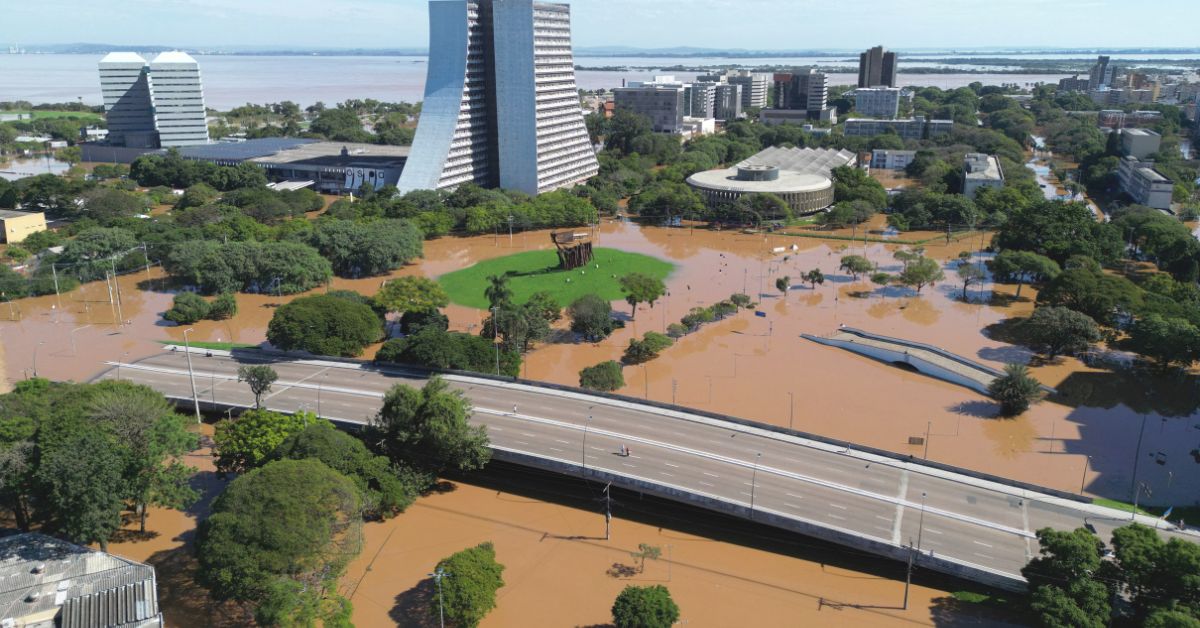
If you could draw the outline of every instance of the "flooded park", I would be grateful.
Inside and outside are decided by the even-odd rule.
[[[1153,487],[1153,504],[1189,506],[1200,496],[1196,450],[1200,448],[1200,401],[1194,379],[1132,370],[1130,355],[1105,351],[1043,364],[1028,349],[1002,342],[1004,321],[1031,313],[1036,291],[982,282],[964,290],[954,270],[959,263],[984,263],[991,234],[977,233],[951,238],[932,233],[886,234],[881,216],[866,230],[810,233],[838,238],[649,227],[618,221],[604,222],[596,245],[659,257],[677,265],[667,280],[668,295],[632,318],[627,303],[613,303],[626,326],[601,343],[581,343],[563,329],[526,355],[524,378],[577,386],[579,369],[619,358],[631,338],[662,331],[692,310],[746,291],[758,309],[706,325],[644,365],[624,367],[624,395],[722,413],[1058,489],[1128,502],[1138,481]],[[396,520],[367,526],[368,544],[345,578],[358,626],[398,623],[397,612],[426,586],[425,575],[439,558],[479,541],[494,540],[508,583],[484,626],[603,624],[612,598],[628,582],[605,573],[642,542],[671,547],[672,559],[649,566],[640,578],[668,582],[688,621],[697,625],[769,625],[780,616],[857,625],[928,624],[947,611],[942,590],[918,586],[910,611],[897,611],[903,569],[795,538],[781,551],[780,541],[668,514],[619,521],[612,541],[591,539],[604,527],[585,484],[574,479],[559,491],[535,492],[523,483],[479,478],[454,483],[457,489],[424,498]],[[183,329],[160,319],[174,295],[160,268],[120,276],[113,286],[94,281],[71,293],[0,303],[0,341],[8,382],[32,376],[85,381],[104,369],[161,351],[163,341],[183,342]],[[977,392],[804,339],[834,333],[840,325],[932,345],[991,366],[1027,362],[1036,378],[1058,391],[1016,419],[1000,418],[997,405]],[[548,231],[427,241],[424,259],[393,274],[433,277],[521,251],[554,248]],[[895,251],[916,244],[944,265],[947,279],[920,292],[853,279],[839,267],[842,255],[864,255],[883,272],[898,273]],[[262,344],[274,309],[295,297],[239,294],[239,314],[230,321],[200,321],[189,341]],[[197,515],[156,511],[150,522],[158,537],[114,547],[135,559],[169,555],[189,539]],[[169,577],[160,577],[173,625],[212,625],[220,619],[190,612],[187,600],[175,601]],[[453,330],[477,332],[487,312],[452,304],[447,310]],[[386,276],[357,280],[335,279],[328,288],[375,294]],[[820,268],[827,280],[813,288],[799,277]],[[523,614],[534,606],[543,609],[543,624]],[[792,287],[785,293],[776,289],[776,279],[787,276]],[[196,378],[205,377],[205,359],[196,360]],[[763,620],[747,622],[747,608]]]

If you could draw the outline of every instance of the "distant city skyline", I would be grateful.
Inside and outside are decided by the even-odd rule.
[[[790,51],[863,49],[880,44],[892,50],[963,48],[1200,48],[1193,25],[1200,22],[1200,6],[1193,0],[1160,0],[1135,12],[1117,0],[1001,0],[991,3],[970,3],[959,0],[923,0],[919,3],[862,0],[852,5],[802,0],[578,0],[572,3],[576,47],[624,46],[642,48],[684,47]],[[21,2],[5,8],[6,22],[20,27],[1,34],[3,46],[81,43],[192,48],[365,49],[422,49],[428,47],[426,0],[292,0],[286,4],[250,0],[43,0],[35,3]],[[1120,16],[1119,27],[1114,27],[1113,16]]]

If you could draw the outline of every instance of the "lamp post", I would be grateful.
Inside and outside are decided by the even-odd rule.
[[[190,350],[190,346],[188,338],[188,334],[194,331],[194,327],[184,330],[183,335],[190,382],[194,404],[194,411],[198,425],[202,422],[199,405],[194,373]]]
[[[789,400],[789,429],[794,429],[794,395],[792,392],[788,392]]]
[[[39,341],[35,346],[32,358],[32,369],[33,377],[36,378],[38,377],[37,364],[37,358],[39,351],[40,346],[44,345],[46,341]]]
[[[1131,512],[1131,521],[1135,520],[1137,514],[1140,495],[1143,489],[1144,489],[1148,497],[1152,497],[1152,491],[1150,487],[1145,484],[1145,481],[1138,484],[1135,494],[1132,514]]]
[[[927,493],[923,491],[922,496],[921,508],[919,520],[919,527],[917,543],[917,552],[919,556],[921,549],[921,543],[923,535],[923,522],[926,505]]]
[[[438,567],[434,573],[428,574],[428,576],[433,577],[437,585],[439,600],[439,616],[441,628],[445,628],[444,617],[444,603],[442,591],[442,579],[446,577],[450,577],[452,574],[445,572],[442,567]]]
[[[752,486],[750,508],[750,519],[753,520],[756,489],[756,478],[758,466],[762,456],[761,452],[756,453],[752,475]]]
[[[500,376],[499,355],[499,345],[496,340],[499,340],[498,327],[498,306],[491,308],[493,315],[492,319],[493,327],[493,342],[495,350],[495,367],[496,375]]]
[[[321,397],[323,382],[327,376],[329,372],[325,372],[318,380],[317,397],[317,413],[318,417],[322,416],[321,407]]]
[[[507,218],[510,234],[510,250],[513,246],[513,228],[514,216],[510,214]]]
[[[586,444],[589,426],[593,416],[589,414],[585,423],[581,448],[581,464],[586,476]]]

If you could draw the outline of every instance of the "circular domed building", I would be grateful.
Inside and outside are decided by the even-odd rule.
[[[841,166],[854,166],[857,161],[855,154],[849,151],[773,147],[756,154],[732,168],[699,172],[688,178],[687,183],[704,196],[710,207],[733,203],[745,195],[764,193],[778,196],[790,207],[794,215],[812,214],[827,208],[834,202],[834,187],[830,175],[832,169]]]

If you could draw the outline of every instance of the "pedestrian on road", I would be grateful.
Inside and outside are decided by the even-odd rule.
[[[517,415],[518,413],[518,405],[516,404],[514,404],[512,412],[513,415]]]

